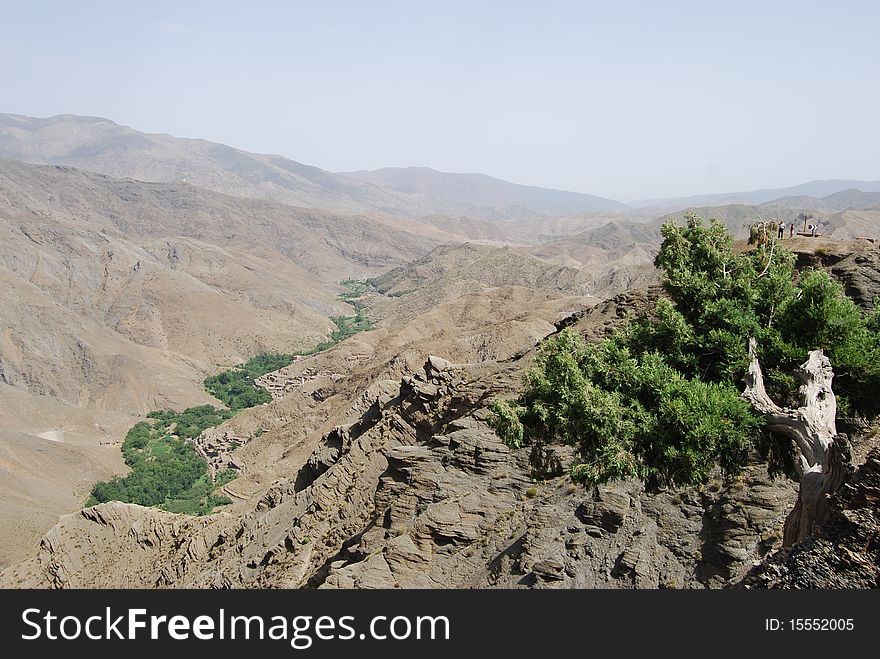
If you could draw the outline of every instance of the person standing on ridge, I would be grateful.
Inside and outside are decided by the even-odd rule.
[[[784,237],[785,224],[784,222],[780,222],[778,229],[778,239],[783,239]]]
[[[793,222],[789,224],[789,228],[790,238],[793,238],[794,228],[794,224]]]

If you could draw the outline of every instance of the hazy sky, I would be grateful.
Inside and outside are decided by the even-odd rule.
[[[517,182],[593,193],[624,200],[789,185],[817,178],[880,178],[880,1],[594,2],[365,1],[357,2],[41,2],[0,2],[0,111],[40,116],[68,113],[103,116],[144,131],[215,140],[252,151],[276,153],[333,171],[422,164],[446,171],[481,172]]]

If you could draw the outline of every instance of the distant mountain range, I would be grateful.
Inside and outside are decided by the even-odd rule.
[[[447,173],[424,167],[385,168],[377,170],[333,173],[277,155],[256,154],[205,140],[144,133],[103,118],[68,115],[40,118],[0,113],[0,158],[34,163],[67,165],[107,175],[153,182],[187,183],[209,190],[244,197],[270,199],[290,205],[350,214],[389,215],[413,219],[422,218],[437,226],[437,217],[465,218],[496,223],[501,221],[603,214],[610,217],[623,213],[651,215],[694,207],[768,203],[824,210],[871,207],[880,202],[880,181],[823,179],[789,187],[638,201],[627,204],[595,195],[516,184],[479,173]]]
[[[224,145],[203,140],[178,138],[165,134],[145,134],[103,118],[63,115],[43,119],[0,113],[0,158],[18,160],[39,164],[61,164],[121,178],[130,178],[151,182],[188,183],[205,189],[246,197],[270,199],[291,205],[351,213],[380,212],[414,212],[416,207],[396,194],[275,155],[253,154]]]
[[[809,206],[811,200],[822,199],[845,192],[851,197],[855,197],[854,193],[880,193],[880,181],[872,181],[837,179],[827,180],[817,180],[785,188],[771,188],[748,191],[708,194],[676,198],[654,199],[630,202],[631,206],[642,208],[653,207],[666,210],[682,209],[692,207],[719,206],[729,204],[750,204],[755,205],[769,202],[786,200]],[[865,201],[853,198],[853,203],[858,204]],[[838,200],[837,210],[843,197]],[[873,204],[879,203],[874,196]]]
[[[179,138],[164,134],[146,134],[103,118],[68,115],[40,118],[0,113],[0,158],[43,164],[63,164],[112,176],[155,182],[188,183],[209,190],[246,197],[270,199],[288,204],[350,214],[387,214],[412,218],[437,215],[464,216],[493,221],[515,217],[576,214],[625,208],[621,203],[590,195],[518,185],[479,174],[448,174],[420,168],[336,174],[277,155],[256,154],[204,140]]]
[[[518,208],[538,211],[549,214],[570,215],[601,211],[614,211],[626,209],[626,205],[616,201],[588,194],[521,185],[477,173],[454,173],[442,172],[426,167],[393,167],[369,171],[342,172],[338,174],[347,178],[371,183],[405,194],[426,195],[455,205],[470,204],[498,208]]]
[[[790,196],[778,198],[768,203],[783,206],[806,208],[828,211],[840,211],[848,209],[868,209],[880,205],[880,191],[866,191],[854,188],[849,188],[820,198],[808,196]],[[863,187],[869,187],[877,184],[866,182],[862,182]]]

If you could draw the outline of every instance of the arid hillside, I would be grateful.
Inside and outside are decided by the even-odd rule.
[[[639,482],[620,481],[587,490],[562,476],[535,481],[529,474],[529,449],[509,450],[487,424],[491,399],[517,393],[523,372],[533,361],[535,339],[557,329],[548,321],[573,299],[538,299],[529,289],[490,288],[454,298],[410,319],[389,315],[374,329],[266,377],[276,399],[269,405],[245,411],[213,432],[242,440],[234,454],[243,474],[225,488],[237,502],[208,518],[188,517],[112,502],[66,516],[45,537],[37,555],[2,572],[3,586],[268,587],[718,587],[738,584],[757,565],[767,565],[769,580],[781,573],[780,528],[797,490],[786,478],[771,478],[760,461],[750,465],[740,479],[713,478],[707,486],[646,492]],[[803,240],[796,251],[803,264],[828,268],[857,300],[872,299],[878,288],[876,245],[865,241],[815,243]],[[620,295],[577,312],[560,323],[593,340],[605,336],[632,315],[648,309],[662,292],[654,286]],[[873,482],[876,433],[862,428],[850,436],[855,465],[869,461],[842,496],[844,509],[865,508],[857,493]],[[843,560],[827,542],[819,548],[829,562]],[[791,560],[803,560],[813,549],[803,548]],[[533,330],[519,335],[510,331],[525,325]],[[494,334],[507,326],[505,344]],[[850,532],[848,546],[859,540]]]
[[[407,318],[436,306],[441,302],[450,300],[491,287],[519,287],[543,291],[551,294],[586,297],[589,304],[590,274],[575,268],[557,266],[529,255],[525,250],[511,247],[495,247],[470,243],[458,245],[441,245],[422,257],[370,280],[371,289],[381,294],[370,301],[380,317],[402,317]]]
[[[446,235],[411,231],[400,221],[324,214],[271,203],[230,197],[183,186],[120,180],[70,169],[7,162],[0,165],[1,232],[0,261],[12,312],[4,318],[3,378],[6,383],[37,395],[49,395],[70,403],[117,407],[112,380],[123,378],[127,368],[121,363],[113,367],[114,376],[105,382],[103,377],[110,360],[99,355],[126,355],[144,388],[141,399],[118,401],[136,413],[171,401],[149,396],[150,371],[201,370],[192,361],[204,366],[239,362],[260,351],[288,351],[311,346],[333,327],[328,318],[346,308],[336,297],[342,278],[369,274],[424,253]]]
[[[150,410],[216,402],[202,390],[204,377],[263,352],[290,352],[311,348],[335,329],[330,317],[347,314],[352,309],[338,298],[342,279],[381,276],[395,290],[368,296],[370,314],[398,355],[408,366],[425,360],[428,337],[449,337],[448,355],[457,359],[496,358],[531,346],[565,313],[580,309],[614,285],[597,290],[588,269],[555,266],[512,247],[460,246],[463,234],[386,215],[343,215],[212,192],[188,185],[119,179],[67,167],[0,161],[0,300],[5,310],[0,331],[0,402],[4,466],[0,486],[9,495],[0,522],[9,530],[0,563],[21,555],[62,514],[81,506],[92,483],[123,471],[118,445],[128,427]],[[365,343],[357,336],[344,345],[355,354]]]
[[[33,554],[42,535],[65,513],[68,526],[94,483],[125,472],[119,446],[127,430],[149,411],[218,402],[204,391],[202,379],[261,353],[288,353],[311,349],[337,328],[331,318],[352,312],[340,282],[356,279],[357,299],[374,328],[260,378],[274,401],[242,413],[198,439],[226,445],[242,474],[222,489],[236,503],[209,519],[166,518],[186,529],[244,519],[281,482],[292,482],[295,494],[324,469],[320,450],[339,426],[373,427],[376,401],[386,396],[388,429],[362,459],[379,466],[388,448],[448,430],[447,404],[484,425],[487,392],[514,391],[535,347],[560,321],[585,318],[584,332],[603,332],[631,310],[633,298],[588,312],[598,302],[632,289],[643,291],[657,280],[652,262],[661,240],[662,218],[613,206],[591,211],[594,200],[479,181],[470,197],[466,180],[430,176],[413,187],[396,177],[393,189],[324,172],[273,156],[261,156],[202,141],[143,134],[105,120],[65,116],[41,121],[5,114],[0,117],[0,154],[49,164],[0,160],[0,487],[0,567]],[[812,214],[823,238],[790,243],[807,263],[829,268],[864,307],[872,304],[877,271],[872,244],[844,245],[842,238],[877,237],[878,213],[871,195],[845,191],[823,201],[807,198],[702,209],[741,235],[754,219]],[[456,365],[465,403],[447,400],[454,386],[427,368],[413,400],[407,388],[432,354]],[[253,574],[239,582],[316,584],[327,576],[315,566],[305,582]],[[543,209],[504,205],[525,193]],[[107,585],[123,577],[105,564]],[[353,526],[332,533],[345,535],[364,520],[359,510]],[[143,514],[123,505],[124,516]],[[165,521],[165,512],[142,513]]]
[[[352,276],[366,276],[408,261],[452,237],[432,228],[394,219],[339,215],[214,193],[183,184],[152,184],[112,178],[68,168],[0,161],[0,410],[2,417],[0,488],[5,502],[0,515],[4,540],[0,563],[34,542],[60,515],[81,505],[91,484],[123,470],[118,444],[128,426],[149,410],[213,402],[200,385],[205,376],[262,352],[288,352],[313,346],[335,328],[330,318],[351,309],[338,299],[339,281]]]

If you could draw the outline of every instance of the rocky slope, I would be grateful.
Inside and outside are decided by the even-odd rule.
[[[737,479],[714,479],[704,487],[648,492],[637,482],[619,482],[587,490],[562,475],[539,482],[531,479],[529,449],[508,450],[489,427],[489,404],[496,396],[515,397],[539,339],[566,325],[595,340],[653,304],[660,292],[656,287],[631,291],[555,321],[582,298],[518,286],[491,286],[445,297],[440,289],[434,308],[394,307],[407,296],[384,299],[390,311],[375,329],[276,373],[273,403],[246,411],[215,430],[243,440],[230,454],[243,473],[223,489],[236,503],[206,518],[191,518],[126,504],[108,504],[66,515],[44,538],[36,555],[0,573],[0,585],[15,587],[608,587],[723,587],[748,579],[765,579],[765,585],[786,585],[784,570],[760,572],[799,553],[778,554],[782,522],[795,499],[795,484],[771,477],[757,461]],[[865,306],[875,293],[878,261],[873,243],[827,245],[814,241],[793,241],[803,262],[829,268]],[[853,495],[841,494],[842,519],[872,515],[877,502],[870,488],[875,438],[855,436],[854,453],[868,464],[851,483]],[[403,269],[387,281],[393,286],[420,276],[432,281],[462,269],[460,250],[446,269],[444,258]],[[821,554],[831,562],[864,539],[841,522]],[[496,255],[476,248],[471,255],[478,271]],[[870,573],[859,572],[852,584],[866,584]],[[857,561],[871,561],[870,541]],[[555,457],[564,463],[567,455],[560,447]]]
[[[289,352],[313,347],[335,328],[329,317],[352,312],[338,297],[341,279],[381,274],[400,265],[398,295],[408,275],[415,275],[406,295],[376,297],[370,311],[372,320],[389,319],[384,338],[399,356],[391,377],[418,367],[426,356],[421,341],[439,339],[450,358],[465,361],[509,356],[511,346],[531,347],[562,314],[583,308],[593,300],[584,294],[621,290],[621,281],[594,282],[601,260],[584,269],[559,267],[510,248],[453,245],[461,236],[426,224],[389,217],[341,215],[210,192],[189,185],[118,179],[70,168],[0,161],[0,301],[5,311],[0,322],[0,449],[9,455],[0,474],[0,491],[19,495],[1,498],[0,529],[10,549],[0,551],[0,567],[23,555],[61,514],[75,509],[84,500],[89,486],[123,471],[117,445],[127,430],[146,411],[214,402],[201,388],[203,377],[262,352]],[[371,343],[356,339],[343,350],[345,362],[330,366],[328,374],[346,373],[354,362],[370,361],[375,350]],[[47,501],[40,496],[39,475],[59,491]],[[440,244],[446,244],[427,260],[403,266]],[[70,452],[84,467],[72,473],[68,468]]]
[[[520,288],[541,291],[551,295],[585,298],[578,305],[589,305],[608,292],[593,285],[599,267],[584,269],[554,265],[530,255],[522,250],[510,247],[493,247],[470,243],[456,245],[442,245],[420,258],[391,270],[371,280],[371,288],[381,294],[368,298],[371,306],[380,317],[407,319],[436,307],[439,303],[456,299],[489,288]]]
[[[831,518],[818,537],[775,553],[746,576],[741,585],[750,588],[880,588],[880,515],[877,510],[880,503],[880,449],[874,448],[867,456],[854,475],[831,499]]]
[[[264,351],[283,352],[312,347],[335,328],[329,317],[351,311],[337,298],[341,278],[372,274],[410,260],[449,238],[444,234],[398,221],[335,215],[213,193],[185,185],[149,184],[61,168],[0,161],[0,502],[0,566],[25,555],[60,515],[80,507],[91,485],[124,470],[117,444],[140,415],[152,410],[215,402],[201,389],[204,376]]]
[[[529,586],[534,587],[716,587],[738,579],[778,543],[778,528],[795,495],[791,482],[770,480],[761,466],[751,467],[740,481],[714,481],[707,487],[647,494],[638,483],[624,482],[586,491],[562,477],[536,483],[529,478],[528,451],[509,451],[486,424],[488,403],[497,395],[513,395],[531,355],[528,351],[507,360],[460,366],[432,356],[417,372],[396,380],[375,380],[338,419],[342,421],[307,445],[287,440],[298,456],[285,475],[240,504],[208,518],[193,519],[122,504],[107,504],[67,516],[45,537],[37,556],[7,569],[0,578],[2,585],[72,587],[94,586],[461,587]],[[655,296],[655,291],[618,297],[574,319],[575,326],[589,336],[601,336]],[[262,435],[247,444],[251,450],[264,439]]]

